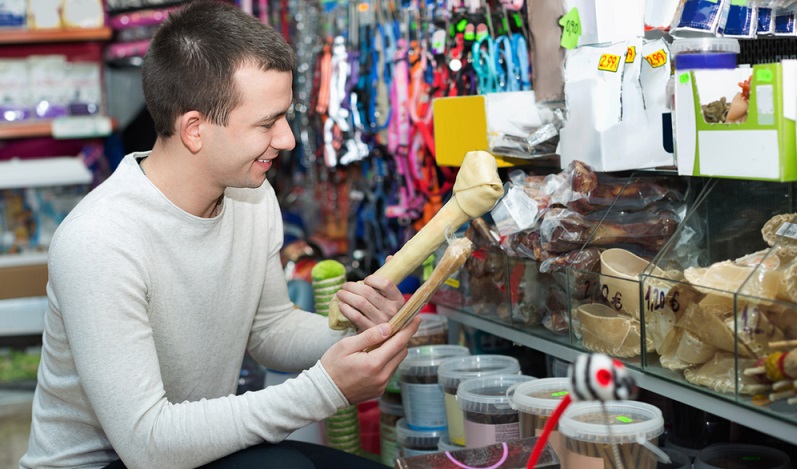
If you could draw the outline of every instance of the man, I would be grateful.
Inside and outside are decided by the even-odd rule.
[[[367,467],[370,461],[326,448],[297,442],[278,443],[297,428],[330,416],[343,407],[377,397],[404,356],[408,340],[417,329],[418,321],[391,338],[387,321],[404,302],[397,287],[383,278],[369,277],[364,284],[349,283],[339,294],[342,312],[363,332],[349,336],[329,330],[325,318],[292,309],[278,255],[283,235],[278,203],[265,175],[280,151],[293,149],[295,141],[285,117],[292,100],[291,82],[295,59],[292,50],[278,34],[230,5],[196,1],[170,17],[153,38],[142,69],[145,99],[159,135],[152,152],[127,155],[110,179],[90,193],[69,215],[52,239],[49,256],[48,306],[29,447],[20,464],[22,468],[81,467],[179,468],[186,467]],[[262,365],[285,370],[305,370],[296,380],[234,397],[240,364],[247,349]],[[361,350],[380,342],[383,346],[367,354]]]

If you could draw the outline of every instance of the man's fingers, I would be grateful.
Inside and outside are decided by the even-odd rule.
[[[349,321],[353,323],[358,331],[363,331],[371,328],[377,323],[370,320],[356,309],[346,303],[340,302],[339,307],[340,311]],[[385,323],[388,321],[379,321],[379,323]]]
[[[368,276],[364,281],[365,284],[373,288],[379,292],[382,301],[391,303],[399,307],[404,304],[405,300],[404,296],[396,285],[383,277],[375,276]]]
[[[391,334],[391,327],[388,323],[383,323],[370,328],[369,328],[363,332],[354,336],[344,339],[346,342],[346,351],[354,353],[353,352],[361,351],[369,347],[378,345],[385,341]]]

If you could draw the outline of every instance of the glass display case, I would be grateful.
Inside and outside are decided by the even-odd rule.
[[[645,372],[700,389],[713,391],[717,396],[796,420],[797,405],[789,406],[788,399],[795,397],[791,380],[787,381],[776,353],[789,351],[788,344],[797,337],[797,307],[791,294],[791,283],[797,280],[789,269],[797,252],[797,242],[790,236],[797,235],[792,184],[749,181],[711,180],[690,210],[684,223],[676,234],[642,274],[641,287],[644,336],[652,345],[642,356]],[[775,346],[785,342],[785,348]]]

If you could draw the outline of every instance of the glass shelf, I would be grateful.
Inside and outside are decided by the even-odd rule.
[[[628,369],[639,387],[693,407],[739,423],[776,438],[789,442],[797,441],[797,423],[791,422],[782,415],[757,407],[737,402],[730,396],[714,393],[705,388],[700,387],[660,374],[653,374],[644,369],[629,364]],[[509,325],[480,317],[463,310],[437,303],[437,312],[454,322],[481,330],[571,363],[583,351],[571,345],[566,337],[551,335],[549,331],[541,327],[537,331],[519,330]]]

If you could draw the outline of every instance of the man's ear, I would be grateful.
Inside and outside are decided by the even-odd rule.
[[[192,153],[196,153],[200,151],[202,147],[202,131],[205,120],[203,115],[197,111],[189,111],[178,118],[178,130],[180,138],[184,146]]]

